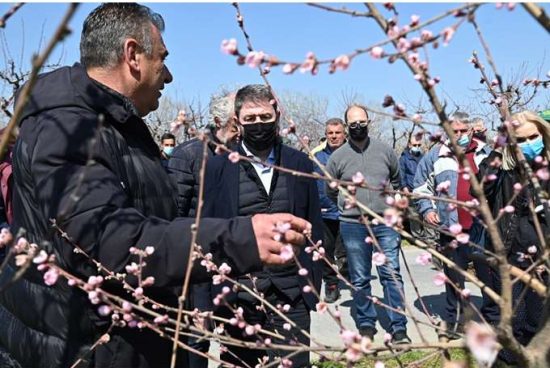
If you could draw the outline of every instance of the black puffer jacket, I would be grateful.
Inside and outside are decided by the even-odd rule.
[[[71,273],[84,279],[98,272],[83,255],[73,252],[73,246],[61,238],[51,227],[50,219],[56,219],[58,225],[86,252],[113,272],[124,272],[125,266],[136,259],[129,252],[129,248],[153,246],[156,250],[148,259],[143,276],[155,276],[155,285],[145,290],[150,296],[164,303],[176,303],[175,286],[180,286],[185,275],[191,237],[190,229],[193,219],[176,218],[176,203],[168,177],[160,163],[160,152],[142,119],[135,115],[133,107],[125,98],[90,79],[82,66],[76,64],[41,76],[33,91],[31,99],[20,122],[20,133],[14,152],[14,202],[15,230],[25,228],[30,242],[50,241],[47,251],[56,254],[59,263]],[[0,343],[25,367],[69,367],[104,331],[109,322],[97,317],[96,307],[88,302],[86,294],[67,286],[66,280],[60,280],[51,288],[42,282],[42,273],[31,267],[23,277],[0,293]],[[198,240],[204,251],[213,253],[214,259],[228,261],[238,274],[262,269],[250,219],[242,217],[231,220],[209,219],[202,220]],[[140,332],[126,328],[113,330],[110,342],[87,355],[86,364],[97,367],[160,367],[169,365],[171,342],[147,331]],[[209,277],[201,266],[195,265],[192,276],[193,281],[206,281]],[[1,274],[0,289],[12,277],[15,269],[15,265]],[[129,298],[115,283],[104,285],[108,290]]]
[[[168,163],[168,172],[177,187],[178,216],[187,217],[194,217],[197,206],[200,178],[200,171],[202,163],[203,149],[204,142],[196,138],[181,144],[176,147]],[[207,150],[208,158],[215,156],[215,146],[209,144]],[[215,139],[212,133],[209,139]]]
[[[507,250],[509,260],[512,264],[524,268],[529,266],[531,262],[522,260],[520,253],[527,254],[528,248],[534,245],[539,249],[540,255],[541,244],[537,233],[533,216],[529,208],[529,200],[535,201],[535,208],[538,204],[531,183],[524,187],[511,204],[514,208],[513,213],[503,212],[497,224],[503,243]],[[490,164],[496,159],[501,161],[502,155],[494,150],[480,165],[478,176],[479,180],[492,174],[496,175],[496,180],[484,182],[484,191],[494,219],[498,216],[501,209],[506,206],[514,195],[514,184],[521,182],[518,170],[505,170],[500,167],[495,167]],[[537,215],[543,234],[547,236],[550,231],[550,219],[545,218],[544,211],[540,210]],[[550,193],[550,181],[541,181],[541,187],[546,193]],[[490,240],[488,246],[492,248]]]

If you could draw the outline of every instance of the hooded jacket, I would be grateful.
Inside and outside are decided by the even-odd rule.
[[[74,252],[74,244],[114,273],[124,273],[126,265],[139,260],[128,251],[130,247],[154,247],[154,253],[147,258],[142,277],[154,276],[155,284],[145,289],[145,294],[161,303],[176,305],[177,295],[175,287],[182,284],[190,251],[192,219],[175,218],[177,212],[174,188],[160,162],[160,152],[144,122],[128,99],[89,78],[83,66],[76,64],[40,76],[20,121],[20,133],[14,149],[14,233],[24,230],[26,239],[41,245],[48,253],[55,255],[59,265],[80,279],[87,280],[89,276],[98,274],[97,268],[83,254]],[[111,321],[96,313],[98,305],[92,305],[83,291],[67,286],[67,281],[60,278],[54,286],[44,285],[42,273],[33,266],[18,280],[8,285],[17,267],[12,264],[0,276],[0,324],[0,342],[23,367],[67,367],[87,353],[81,366],[153,367],[169,365],[172,342],[146,329],[141,332],[128,328],[113,328],[109,342],[89,352],[89,348],[106,330]],[[237,274],[260,270],[261,265],[250,219],[242,217],[230,220],[202,219],[197,241],[205,253],[212,253],[214,261],[227,261]],[[131,295],[122,289],[119,282],[107,281],[101,286],[106,290],[131,300]],[[196,261],[191,282],[206,281],[210,276]],[[64,240],[52,226],[52,218],[72,241]],[[137,278],[129,276],[125,279],[133,286],[137,286]]]

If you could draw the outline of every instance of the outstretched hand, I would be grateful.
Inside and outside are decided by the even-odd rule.
[[[305,220],[289,214],[282,213],[280,214],[258,214],[252,217],[252,224],[258,247],[260,258],[263,263],[269,265],[279,265],[287,263],[291,260],[281,254],[285,245],[292,245],[294,249],[303,246],[306,241],[306,234],[311,233],[311,224]],[[282,233],[279,229],[287,229]]]

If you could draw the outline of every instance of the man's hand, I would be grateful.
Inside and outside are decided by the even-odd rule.
[[[429,224],[436,226],[439,225],[440,221],[439,215],[434,211],[430,211],[424,216],[424,220]]]
[[[264,264],[273,265],[285,264],[289,261],[280,256],[281,250],[285,244],[289,244],[293,246],[300,246],[304,245],[306,240],[305,233],[310,233],[312,227],[310,223],[302,219],[289,214],[259,214],[252,217],[252,224],[258,247],[260,258]],[[284,223],[290,225],[288,230],[282,234],[275,230],[277,226]],[[281,235],[280,241],[274,240]]]

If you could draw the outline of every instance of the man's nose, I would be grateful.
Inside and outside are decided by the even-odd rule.
[[[165,74],[164,83],[167,84],[171,83],[173,81],[173,77],[167,66],[165,66]]]

